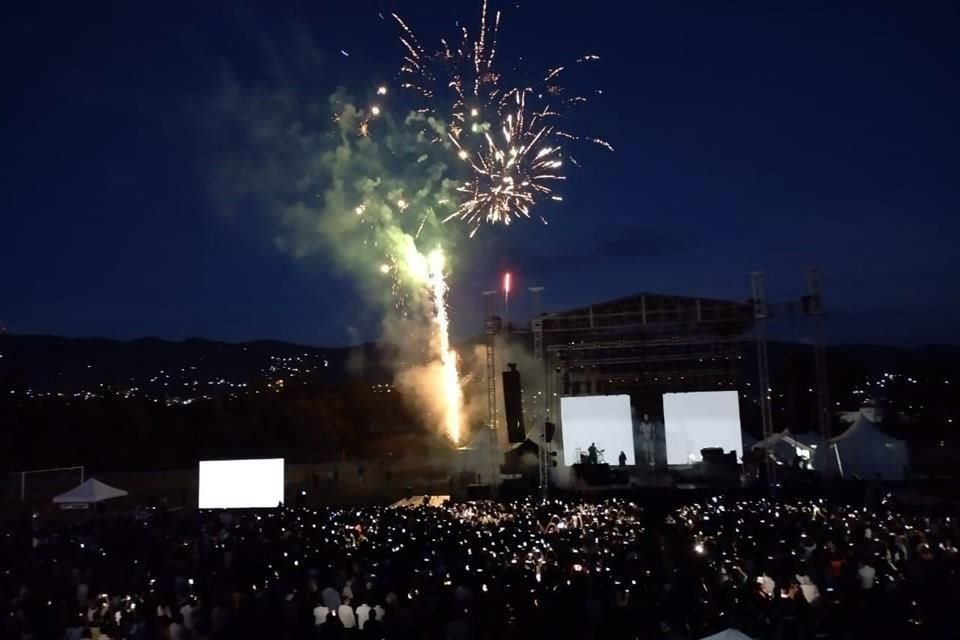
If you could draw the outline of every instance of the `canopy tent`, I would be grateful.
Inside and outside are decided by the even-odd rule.
[[[792,434],[788,429],[775,433],[756,443],[751,447],[765,450],[777,460],[787,464],[792,463],[797,456],[812,462],[817,448],[817,444],[804,442]]]
[[[793,437],[803,445],[811,449],[817,449],[822,443],[822,438],[815,432],[811,431],[806,433],[796,434]]]
[[[500,452],[496,431],[489,428],[482,428],[475,431],[467,445],[458,448],[453,469],[460,474],[467,473],[473,475],[476,483],[482,484],[499,485],[500,481],[500,467],[503,461],[503,456]]]
[[[511,446],[508,450],[503,453],[503,469],[504,473],[513,474],[524,474],[532,471],[536,473],[539,457],[539,446],[529,438],[522,442]]]
[[[825,445],[818,448],[818,469],[846,476],[856,475],[865,479],[902,480],[909,463],[908,451],[905,442],[886,434],[872,421],[865,415],[861,414],[857,420],[843,433],[829,440]]]
[[[753,640],[752,638],[741,632],[735,629],[730,628],[712,635],[703,638],[700,640]]]
[[[93,478],[90,478],[76,487],[53,498],[53,502],[61,504],[90,503],[96,503],[113,498],[129,495],[127,491],[110,486]]]

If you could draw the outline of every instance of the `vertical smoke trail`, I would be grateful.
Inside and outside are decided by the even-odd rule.
[[[448,286],[443,272],[445,261],[444,255],[439,248],[429,254],[428,258],[429,280],[432,293],[434,309],[434,321],[437,331],[439,355],[442,366],[441,373],[442,394],[444,414],[444,427],[447,435],[454,444],[459,444],[461,436],[461,424],[463,413],[463,395],[457,365],[457,354],[450,348],[449,333],[449,323],[446,302]]]
[[[448,286],[444,270],[446,263],[445,255],[439,247],[425,256],[411,243],[405,250],[399,261],[402,270],[423,287],[425,297],[422,315],[429,317],[430,331],[426,356],[428,361],[427,365],[406,368],[398,373],[396,381],[401,392],[415,393],[453,444],[460,444],[464,412],[464,399],[458,367],[458,358],[450,343],[450,330],[447,303]]]

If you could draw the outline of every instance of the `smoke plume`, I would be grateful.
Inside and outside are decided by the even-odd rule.
[[[387,345],[398,391],[433,424],[440,424],[451,400],[449,377],[444,378],[442,346],[435,329],[435,267],[427,256],[436,249],[443,249],[447,260],[444,271],[450,271],[455,229],[439,222],[454,209],[457,182],[445,160],[448,154],[441,144],[432,143],[444,124],[415,113],[403,114],[389,106],[390,88],[372,86],[361,100],[341,89],[328,96],[317,95],[308,84],[290,81],[317,75],[296,65],[273,74],[269,81],[245,85],[228,74],[220,98],[212,105],[211,114],[225,142],[211,176],[218,203],[231,214],[247,209],[270,218],[276,247],[297,260],[319,259],[352,279],[363,300],[382,317],[381,341]]]
[[[495,374],[497,378],[496,404],[499,426],[498,435],[501,445],[506,445],[505,413],[501,373],[507,369],[508,363],[516,363],[521,376],[523,395],[524,421],[527,432],[534,431],[531,437],[536,441],[539,436],[540,423],[544,418],[544,375],[543,362],[535,359],[528,345],[519,339],[512,339],[508,336],[497,335],[494,344]],[[486,424],[488,420],[488,398],[486,380],[487,372],[486,343],[474,344],[469,351],[462,354],[461,371],[464,377],[465,391],[464,414],[470,425]]]

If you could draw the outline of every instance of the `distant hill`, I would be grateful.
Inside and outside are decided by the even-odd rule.
[[[210,395],[234,393],[276,381],[334,384],[353,381],[390,382],[391,372],[382,364],[386,350],[372,343],[348,347],[316,347],[271,340],[230,343],[194,338],[178,342],[149,337],[128,341],[93,338],[69,338],[53,336],[0,334],[0,387],[2,391],[31,389],[43,393],[109,390],[117,392],[135,389],[146,395],[180,394],[200,390]],[[960,371],[960,345],[930,345],[912,349],[892,346],[851,344],[830,346],[827,351],[835,384],[846,378],[891,371],[942,374]],[[770,341],[769,348],[773,378],[804,376],[812,361],[812,348],[809,344]],[[752,341],[744,340],[741,377],[747,381],[756,375]],[[483,341],[482,336],[469,338],[459,346],[465,350]]]
[[[382,364],[390,351],[373,344],[332,348],[310,347],[274,341],[257,341],[235,344],[199,339],[174,342],[153,338],[125,341],[0,334],[0,447],[12,453],[7,462],[17,468],[85,463],[97,469],[192,467],[198,458],[279,455],[298,461],[383,457],[421,451],[434,440],[430,417],[412,409],[389,385],[392,375]],[[960,383],[960,347],[951,345],[909,349],[871,345],[839,345],[828,348],[831,408],[848,411],[880,396],[894,418],[896,432],[915,441],[937,442],[951,438],[960,424],[960,409],[955,385]],[[816,424],[812,346],[808,344],[771,342],[769,346],[775,427],[802,432]],[[739,369],[743,428],[759,434],[759,412],[755,403],[757,370],[752,340],[742,343]],[[459,344],[462,352],[482,342],[482,335]]]
[[[378,366],[381,359],[376,345],[366,344],[350,347],[320,348],[267,340],[238,343],[228,343],[196,338],[176,342],[150,337],[127,341],[92,338],[68,338],[52,336],[2,334],[0,338],[0,389],[21,391],[31,389],[39,393],[111,390],[118,392],[134,389],[146,395],[179,394],[192,391],[208,391],[212,394],[229,393],[279,380],[316,383],[338,383],[353,380],[389,380],[389,373]]]
[[[10,453],[0,470],[77,464],[78,460],[92,469],[191,468],[199,458],[283,456],[293,461],[316,461],[396,455],[428,446],[423,423],[390,388],[391,374],[379,365],[382,360],[379,348],[372,344],[338,348],[307,347],[274,341],[257,341],[235,344],[199,339],[174,342],[153,338],[124,341],[36,336],[0,335],[0,447]]]

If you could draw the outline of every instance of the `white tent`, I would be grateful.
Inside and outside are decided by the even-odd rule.
[[[787,464],[792,464],[795,457],[799,456],[813,463],[817,445],[806,442],[795,436],[787,429],[783,431],[774,433],[768,437],[754,444],[751,448],[764,449],[777,460]]]
[[[500,451],[496,432],[488,428],[481,428],[476,431],[467,445],[457,449],[457,453],[454,463],[454,471],[459,473],[466,472],[473,474],[477,482],[481,484],[500,485],[500,466],[503,462],[504,457]]]
[[[822,441],[821,437],[816,432],[810,431],[809,432],[795,435],[793,437],[803,445],[811,449],[816,449],[821,445]]]
[[[127,491],[110,486],[93,478],[90,478],[73,489],[57,496],[53,498],[53,502],[62,504],[91,503],[97,503],[109,499],[128,495]]]
[[[729,628],[716,634],[714,634],[703,638],[700,640],[753,640],[752,638],[737,630]]]
[[[847,477],[855,475],[865,479],[872,479],[879,476],[882,480],[902,480],[909,463],[908,451],[905,442],[886,434],[872,421],[866,415],[862,415],[843,433],[833,438],[818,449],[818,469],[840,474]]]

